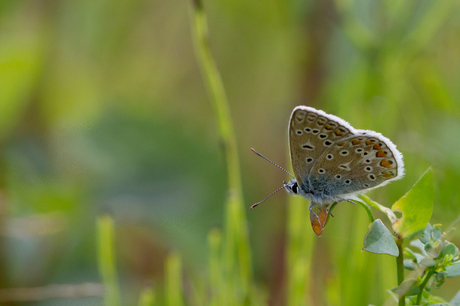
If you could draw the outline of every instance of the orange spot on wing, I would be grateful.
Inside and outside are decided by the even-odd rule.
[[[343,136],[344,134],[344,133],[338,130],[335,130],[334,133],[338,136]]]
[[[364,142],[367,144],[365,145],[372,145],[373,143],[373,141],[368,140]]]
[[[332,130],[335,128],[333,126],[327,125],[325,127],[326,130]]]
[[[389,178],[393,176],[392,174],[386,171],[383,171],[382,174],[387,178]]]
[[[377,144],[376,144],[372,147],[376,150],[381,150],[382,149],[381,146],[380,146]]]
[[[381,161],[380,164],[382,166],[388,168],[392,168],[391,164],[387,159],[386,161],[385,159]]]
[[[345,144],[345,142],[341,142],[336,145],[338,146],[344,146]]]
[[[386,157],[387,156],[383,151],[379,150],[376,154],[377,157]]]
[[[357,140],[353,140],[352,143],[353,145],[357,145],[362,143],[362,141]]]

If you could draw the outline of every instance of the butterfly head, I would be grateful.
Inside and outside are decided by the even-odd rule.
[[[296,179],[293,179],[288,182],[282,182],[284,183],[284,187],[286,191],[290,194],[298,194],[299,190],[299,187],[297,182]]]

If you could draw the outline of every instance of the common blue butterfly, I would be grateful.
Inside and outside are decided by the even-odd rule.
[[[391,140],[374,131],[354,129],[349,123],[338,117],[307,106],[296,106],[293,111],[290,118],[288,136],[289,134],[290,155],[295,178],[290,181],[283,186],[289,193],[299,195],[311,201],[309,208],[311,213],[310,218],[314,231],[319,235],[323,229],[329,211],[328,207],[333,203],[345,200],[357,199],[357,195],[372,189],[383,186],[392,181],[402,178],[404,174],[404,165],[401,154]]]

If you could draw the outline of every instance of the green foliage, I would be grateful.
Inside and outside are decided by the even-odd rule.
[[[384,225],[380,219],[376,219],[372,224],[364,239],[363,250],[373,253],[378,254],[387,254],[393,256],[398,256],[399,252],[393,236],[389,231]]]
[[[416,183],[410,191],[396,202],[392,205],[392,210],[401,212],[402,216],[400,219],[393,222],[393,228],[397,234],[404,238],[408,238],[413,235],[414,235],[423,230],[430,219],[433,209],[434,190],[433,187],[433,175],[430,167]]]
[[[448,277],[456,277],[460,276],[458,273],[457,268],[460,264],[459,250],[456,246],[445,239],[446,233],[442,233],[441,226],[439,224],[432,226],[428,224],[420,238],[412,241],[413,249],[406,248],[404,253],[407,258],[405,261],[405,267],[409,269],[421,272],[420,276],[412,282],[405,295],[408,296],[407,301],[410,305],[429,305],[435,302],[439,302],[441,298],[428,294],[432,289],[441,287]]]
[[[390,290],[399,298],[399,305],[420,305],[423,301],[423,306],[446,301],[429,293],[432,288],[439,288],[445,282],[447,277],[458,277],[460,272],[458,268],[460,264],[458,248],[452,243],[444,239],[447,233],[443,233],[440,224],[432,226],[428,223],[432,213],[434,192],[431,168],[426,171],[409,192],[392,206],[392,211],[366,197],[360,197],[369,205],[386,213],[395,231],[394,238],[379,219],[374,222],[365,237],[363,250],[380,254],[389,254],[397,257],[397,265],[399,286]],[[418,247],[418,251],[408,248],[402,253],[403,240],[411,240],[411,246]],[[403,268],[419,274],[417,278],[411,277],[404,279]],[[401,212],[403,216],[399,219],[394,215],[394,211]]]

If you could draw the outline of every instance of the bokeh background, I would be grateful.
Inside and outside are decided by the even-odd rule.
[[[206,288],[208,268],[208,232],[214,228],[223,228],[225,219],[226,171],[214,114],[196,59],[191,36],[191,3],[186,0],[77,1],[1,0],[0,9],[0,298],[8,305],[102,305],[102,297],[29,301],[19,294],[11,298],[11,289],[100,282],[96,250],[96,217],[106,211],[115,219],[117,269],[124,305],[134,305],[145,283],[153,284],[161,305],[165,272],[164,263],[169,253],[180,254],[184,268],[185,297],[193,277]],[[309,105],[342,117],[357,128],[376,130],[393,140],[403,154],[406,165],[406,178],[368,194],[387,207],[404,194],[430,165],[434,167],[436,196],[432,222],[449,226],[460,214],[460,17],[460,2],[453,0],[394,0],[258,1],[224,0],[203,2],[209,20],[210,43],[227,92],[240,155],[245,206],[249,207],[280,186],[286,175],[250,152],[251,146],[288,169],[287,126],[291,109],[298,104]],[[311,241],[312,287],[308,290],[313,305],[348,305],[346,294],[357,299],[355,305],[381,304],[389,298],[385,290],[397,285],[394,259],[360,252],[367,225],[365,211],[345,202],[337,207],[322,236]],[[286,292],[286,242],[288,199],[286,193],[278,193],[255,210],[246,212],[255,283],[269,305],[284,305]],[[434,292],[449,301],[460,288],[458,282],[448,279],[443,288]],[[357,262],[365,263],[359,275],[343,269]],[[458,245],[460,237],[458,230],[450,239]]]

